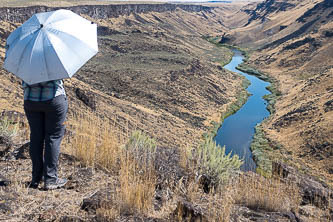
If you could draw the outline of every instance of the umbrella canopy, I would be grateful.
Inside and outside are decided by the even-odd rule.
[[[91,58],[98,52],[97,37],[97,25],[78,15],[69,10],[60,9],[55,11],[40,13],[34,15],[11,33],[7,39],[6,46],[6,57],[4,63],[4,68],[17,76],[30,85],[42,82],[59,79],[70,78]]]

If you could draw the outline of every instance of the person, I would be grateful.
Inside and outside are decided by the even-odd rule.
[[[24,92],[24,110],[27,117],[30,129],[30,146],[29,151],[32,164],[32,179],[29,185],[30,188],[38,188],[39,185],[43,177],[44,183],[44,189],[47,190],[56,189],[65,186],[67,179],[59,178],[57,174],[58,168],[58,161],[60,150],[60,145],[65,132],[65,126],[64,124],[68,109],[68,104],[64,86],[63,80],[55,80],[29,85],[23,81],[22,85]]]

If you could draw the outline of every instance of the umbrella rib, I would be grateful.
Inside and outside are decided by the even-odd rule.
[[[15,46],[14,42],[15,42],[20,38],[20,34],[16,34],[19,32],[22,32],[22,28],[20,27],[16,29],[8,36],[8,37],[6,41],[6,44],[10,45],[14,44]]]
[[[48,26],[58,22],[60,22],[64,20],[68,20],[70,18],[61,18],[57,20],[54,20],[48,23],[47,22],[47,21],[51,19],[49,17],[45,23],[48,25]]]
[[[30,45],[31,41],[35,38],[31,38],[25,46],[24,50],[22,51],[22,55],[23,55],[27,49],[27,47]],[[20,67],[21,67],[21,64],[23,56],[22,56],[21,56],[19,60],[17,68],[17,72],[18,72]],[[35,32],[34,35],[36,34]]]
[[[18,41],[20,41],[24,40],[24,39],[29,37],[37,32],[38,31],[36,28],[36,30],[32,32],[29,34],[24,34],[23,37],[24,35],[23,39],[21,35],[17,35],[17,37],[11,41],[10,45],[16,45],[14,44]],[[31,41],[27,42],[30,43],[30,42]]]
[[[49,26],[50,25],[60,21],[66,20],[69,18],[61,18],[57,20],[54,20],[48,23],[47,24],[48,19],[49,21],[50,19],[52,16],[48,18],[45,22],[45,24]]]
[[[58,30],[52,28],[48,28],[48,30],[55,30],[53,31],[58,32],[68,36],[71,36],[72,38],[76,38],[75,39],[80,41],[84,43],[86,46],[94,51],[96,51],[94,49],[85,43],[85,42],[78,38],[73,35],[69,34],[69,33]]]
[[[43,44],[43,48],[42,46],[43,52],[43,56],[44,54],[43,59],[44,57],[45,70],[49,78],[48,66],[46,58],[45,50],[46,52],[45,48],[46,44]],[[44,39],[43,40],[44,42]]]
[[[44,23],[46,24],[44,25],[48,25],[53,24],[57,22],[69,19],[72,19],[68,17],[61,17],[57,19],[53,20],[51,19],[55,16],[59,15],[59,11],[58,9],[58,13],[57,11],[53,11],[55,12],[53,13],[46,19]],[[81,17],[78,15],[69,10],[63,9],[61,9],[59,10],[68,11],[73,14],[71,14],[72,17],[74,13],[75,16],[78,16],[81,20],[81,18],[85,19],[82,17]],[[47,22],[49,21],[51,20],[51,22]]]
[[[34,50],[37,40],[39,40],[40,37],[41,39],[42,33],[43,35],[42,31],[40,31],[35,39],[30,55],[30,60],[31,62],[32,55],[34,51]],[[45,55],[44,46],[42,48],[44,57],[43,55],[43,57],[45,66],[46,66],[46,60]],[[44,69],[47,73],[47,67],[43,67],[45,68]]]
[[[50,44],[50,45],[51,48],[52,46],[53,51],[56,53],[61,65],[62,65],[63,69],[67,71],[60,59],[60,58],[58,54],[53,45],[54,44]],[[49,40],[49,43],[52,43],[50,42],[49,38],[45,38],[47,39],[48,42]],[[47,35],[48,36],[48,33],[44,33]],[[43,48],[44,52],[45,54],[45,51]]]

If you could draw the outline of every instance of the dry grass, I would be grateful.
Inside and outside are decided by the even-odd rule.
[[[122,150],[120,161],[120,172],[119,176],[120,184],[119,194],[122,200],[121,211],[124,212],[146,214],[151,210],[155,192],[156,181],[155,162],[155,157],[156,145],[155,141],[139,131],[135,131],[132,135],[129,141]]]
[[[152,205],[154,197],[156,182],[156,175],[153,166],[149,167],[146,169],[140,169],[140,164],[135,160],[130,157],[126,157],[126,159],[122,160],[120,173],[119,177],[120,183],[120,187],[118,192],[122,201],[121,208],[121,212],[136,213],[146,214],[152,209]]]
[[[110,122],[103,120],[99,120],[91,115],[83,118],[78,126],[74,126],[75,132],[72,144],[73,144],[74,155],[80,159],[85,166],[102,168],[119,176],[119,184],[116,189],[115,204],[114,208],[103,208],[99,209],[98,214],[111,220],[120,215],[126,213],[135,213],[146,215],[152,208],[152,204],[154,197],[156,181],[155,165],[155,153],[156,145],[155,141],[149,138],[143,133],[136,131],[133,134],[125,145],[120,145],[122,140],[120,135],[115,133]]]
[[[267,179],[263,177],[256,174],[240,176],[238,182],[235,182],[234,186],[235,186],[234,198],[236,203],[244,205],[251,209],[257,210],[260,209],[265,210],[271,212],[280,212],[293,211],[297,212],[297,210],[301,200],[301,197],[297,185],[293,183],[286,183],[278,179]]]
[[[23,204],[16,208],[20,213],[6,219],[22,220],[26,219],[23,215],[30,215],[35,219],[45,220],[57,218],[57,214],[61,215],[70,214],[82,218],[86,218],[79,208],[83,196],[87,196],[94,190],[99,190],[103,185],[112,191],[111,205],[101,206],[96,212],[96,217],[103,221],[107,220],[113,221],[128,215],[143,217],[151,217],[176,221],[192,221],[191,216],[184,217],[183,208],[177,208],[181,199],[189,203],[204,218],[209,218],[209,221],[230,221],[234,206],[240,204],[254,210],[262,210],[272,212],[284,212],[288,211],[297,212],[301,200],[297,186],[291,183],[285,183],[276,179],[267,179],[256,174],[246,174],[238,176],[234,173],[228,183],[221,183],[210,188],[208,193],[204,191],[201,179],[196,176],[199,165],[193,165],[193,159],[189,159],[193,153],[189,148],[183,150],[178,164],[185,168],[189,175],[187,182],[181,179],[177,187],[166,187],[162,189],[169,189],[171,196],[165,197],[160,211],[154,210],[155,196],[157,180],[156,161],[156,142],[143,133],[135,131],[125,143],[123,137],[113,131],[113,124],[109,121],[99,119],[90,114],[86,116],[76,116],[78,124],[72,126],[73,133],[72,142],[74,153],[82,162],[85,166],[103,168],[107,175],[98,176],[99,180],[98,184],[92,184],[92,187],[82,193],[78,193],[70,190],[42,193],[37,196],[25,187],[24,181],[28,176],[18,178],[19,172],[31,171],[26,167],[22,170],[22,166],[30,166],[27,164],[17,167],[10,180],[13,181],[9,189],[15,189],[16,200]],[[53,210],[43,208],[46,203],[47,206],[60,205]],[[216,147],[206,141],[208,148]],[[61,192],[65,192],[70,198],[62,196]],[[112,181],[108,179],[110,174],[114,175]],[[0,195],[4,195],[5,191],[0,189]],[[212,158],[214,152],[206,155]],[[214,154],[222,154],[218,152]]]
[[[197,176],[185,186],[183,183],[179,183],[178,195],[183,197],[194,206],[195,206],[211,221],[229,221],[232,213],[233,206],[238,205],[245,206],[253,210],[261,210],[269,212],[298,212],[298,207],[301,201],[301,196],[299,192],[299,189],[295,183],[289,182],[284,182],[278,179],[267,179],[255,173],[242,173],[238,175],[233,171],[229,176],[223,176],[223,181],[229,181],[217,185],[210,188],[208,193],[204,192],[205,188],[206,178],[211,178],[207,170],[203,181],[198,174],[198,169],[203,167],[197,164],[193,165],[193,161],[189,160],[191,149],[182,149],[180,160],[180,165],[186,168],[189,173]],[[178,216],[183,215],[183,212],[178,212]],[[232,176],[229,180],[225,180],[230,176]]]
[[[112,208],[108,207],[98,209],[97,214],[105,218],[112,220],[124,214],[151,215],[157,215],[153,208],[157,180],[156,165],[156,142],[143,133],[136,131],[131,136],[126,144],[120,145],[119,140],[114,132],[107,127],[111,125],[103,121],[99,121],[90,116],[81,119],[80,124],[74,128],[75,134],[73,140],[73,146],[75,155],[87,166],[96,167],[94,166],[102,167],[118,175],[118,185],[116,185],[116,193],[113,202],[115,203]],[[213,189],[208,193],[204,192],[201,185],[193,177],[193,181],[188,183],[186,187],[180,183],[177,189],[174,193],[175,196],[182,196],[202,210],[203,214],[214,221],[228,221],[230,216],[233,203],[232,196],[229,189]],[[198,166],[193,168],[188,158],[189,153],[185,150],[179,163],[184,167],[191,167],[187,171],[198,170]],[[179,218],[182,213],[178,212]],[[169,206],[163,206],[165,209]],[[180,217],[179,221],[183,220]]]
[[[185,188],[180,182],[177,191],[177,195],[184,197],[186,201],[190,202],[195,209],[206,218],[210,221],[214,221],[225,222],[230,221],[230,217],[231,215],[234,202],[231,191],[233,190],[226,186],[220,187],[217,189],[211,189],[209,193],[204,192],[201,185],[195,181],[191,181]],[[177,217],[178,221],[184,221],[182,209],[177,212]],[[193,218],[188,217],[185,221],[192,221]]]
[[[78,119],[75,122],[78,124],[72,126],[73,128],[74,136],[71,142],[72,146],[73,154],[80,159],[82,163],[86,166],[93,167],[103,167],[104,169],[111,170],[118,167],[118,160],[120,156],[120,144],[123,139],[123,136],[115,131],[114,126],[109,120],[100,119],[92,115],[85,116],[81,115],[81,116],[73,117]]]

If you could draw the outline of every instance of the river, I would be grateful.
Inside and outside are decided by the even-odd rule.
[[[265,118],[269,116],[269,113],[267,109],[267,103],[263,98],[263,96],[270,93],[266,88],[270,83],[264,81],[252,75],[247,74],[236,69],[239,64],[242,63],[244,58],[239,50],[233,50],[234,55],[230,63],[224,66],[225,69],[238,73],[246,77],[252,84],[246,89],[251,95],[243,106],[234,114],[228,117],[224,120],[215,137],[216,143],[226,147],[226,153],[232,152],[232,155],[236,154],[245,160],[241,168],[243,171],[255,171],[256,165],[252,157],[250,147],[255,131],[255,126]]]

